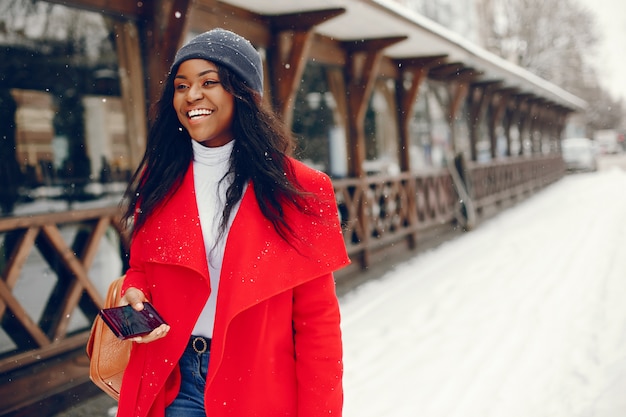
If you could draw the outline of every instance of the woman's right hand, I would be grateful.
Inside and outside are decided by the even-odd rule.
[[[120,305],[131,305],[136,311],[140,311],[144,308],[143,304],[147,299],[144,293],[140,290],[134,287],[129,287],[120,301]],[[162,324],[147,335],[136,337],[129,340],[139,343],[148,343],[166,336],[169,331],[170,326],[166,324]]]
[[[129,287],[120,301],[120,305],[130,305],[137,311],[141,311],[143,308],[143,302],[148,301],[145,295],[142,291],[137,288],[133,287]]]

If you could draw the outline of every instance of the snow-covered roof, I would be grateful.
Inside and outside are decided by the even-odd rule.
[[[505,87],[518,89],[522,93],[532,94],[574,110],[585,109],[586,102],[561,88],[506,60],[472,43],[462,36],[402,5],[391,0],[221,0],[222,2],[263,15],[275,15],[334,8],[344,8],[346,12],[317,26],[314,30],[319,34],[342,41],[403,36],[407,38],[386,48],[383,55],[393,59],[446,55],[446,62],[459,62],[480,72],[480,81],[502,81]]]

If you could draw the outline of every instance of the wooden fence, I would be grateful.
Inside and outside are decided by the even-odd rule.
[[[41,409],[51,413],[67,404],[64,392],[78,386],[88,384],[88,362],[84,351],[90,325],[104,301],[103,287],[115,276],[105,277],[98,290],[95,277],[91,269],[99,249],[105,239],[116,241],[121,266],[127,252],[127,237],[120,225],[120,213],[116,207],[0,219],[1,254],[0,261],[2,276],[0,280],[0,324],[4,343],[9,339],[11,347],[0,353],[0,415],[43,415]],[[78,312],[83,316],[82,325],[72,326],[71,322]],[[29,265],[38,263],[37,276],[28,276]],[[30,285],[18,292],[18,285],[30,280]]]
[[[117,207],[0,219],[0,273],[0,312],[1,336],[9,339],[12,347],[0,353],[0,416],[49,415],[68,405],[63,394],[75,390],[94,393],[88,378],[88,362],[84,352],[90,323],[103,303],[104,288],[103,279],[108,282],[121,273],[121,269],[108,277],[94,277],[93,262],[104,239],[118,245],[120,265],[125,265],[128,239],[120,225],[120,213]],[[346,245],[357,272],[369,265],[371,254],[382,248],[394,247],[398,250],[415,245],[430,229],[455,227],[461,211],[456,186],[449,171],[444,169],[427,172],[337,180],[334,184]],[[562,177],[565,171],[560,155],[513,159],[489,164],[468,164],[465,178],[478,216],[485,216],[489,208],[502,209],[504,203],[518,200]],[[35,255],[45,262],[47,273],[28,276],[28,265]],[[34,280],[33,290],[16,294],[16,287],[25,279]],[[84,318],[82,326],[72,326],[72,318],[79,312]],[[33,317],[33,306],[39,313]]]

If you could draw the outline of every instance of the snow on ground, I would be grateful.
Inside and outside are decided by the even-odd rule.
[[[626,415],[626,307],[626,173],[617,169],[594,173],[570,175],[516,206],[481,224],[478,228],[396,267],[380,279],[365,284],[341,298],[345,353],[345,400],[344,417],[614,417]]]

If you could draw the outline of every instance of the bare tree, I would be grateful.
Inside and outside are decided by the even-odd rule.
[[[593,16],[572,0],[481,0],[478,12],[481,20],[485,24],[480,25],[482,42],[487,49],[548,80],[564,87],[572,86],[588,79],[589,63],[589,51],[593,50],[597,43],[596,26]]]
[[[593,63],[596,48],[599,40],[596,23],[593,14],[573,0],[477,0],[481,43],[485,48],[586,100],[590,105],[587,116],[591,128],[610,128],[619,126],[622,115],[622,102],[613,100],[610,96],[600,85]]]

